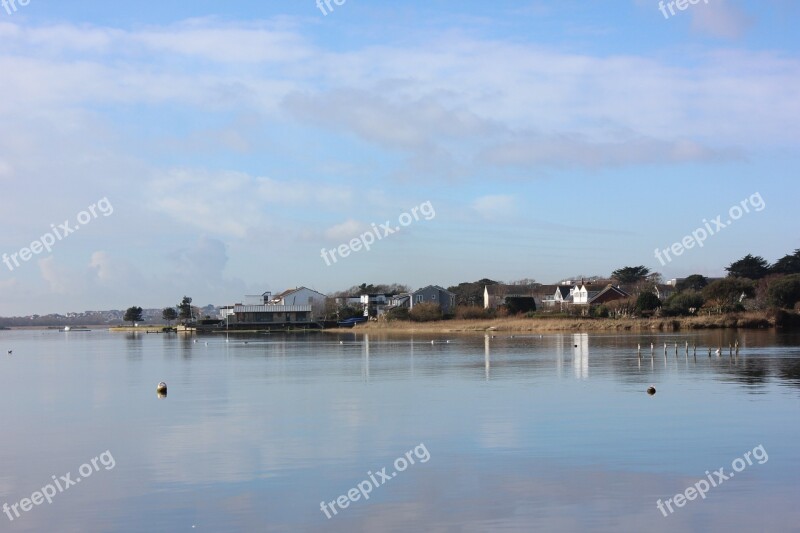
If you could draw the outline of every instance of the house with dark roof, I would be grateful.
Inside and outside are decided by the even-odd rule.
[[[530,285],[500,284],[485,285],[484,290],[484,308],[489,309],[494,309],[505,304],[507,298],[533,298],[535,290],[538,285]]]
[[[592,297],[589,302],[589,305],[598,305],[617,300],[628,298],[630,295],[620,287],[609,284],[608,286],[607,286]]]
[[[411,297],[409,303],[411,308],[420,303],[434,303],[440,306],[443,314],[451,314],[455,312],[456,302],[456,295],[453,293],[439,286],[433,285],[429,285],[411,293]]]
[[[555,305],[561,306],[572,303],[572,294],[575,287],[568,285],[563,284],[556,286],[555,291],[552,297],[552,300],[548,300],[546,303],[547,306],[557,306]]]

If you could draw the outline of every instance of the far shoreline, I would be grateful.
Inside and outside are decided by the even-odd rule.
[[[538,333],[549,332],[630,332],[720,329],[775,329],[781,331],[795,331],[800,329],[800,314],[784,311],[754,311],[719,315],[683,317],[649,318],[593,318],[589,317],[557,318],[538,317],[534,318],[454,319],[428,322],[394,321],[372,321],[357,325],[353,328],[343,328],[324,330],[330,332],[351,331],[361,333],[465,333],[522,332]]]

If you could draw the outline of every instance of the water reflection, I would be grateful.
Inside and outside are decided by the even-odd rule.
[[[573,364],[576,378],[581,379],[587,379],[589,376],[589,337],[588,333],[578,333],[572,335],[573,347]]]
[[[712,521],[717,529],[757,525],[751,509],[769,509],[772,529],[791,529],[796,513],[789,503],[797,494],[796,477],[800,472],[799,429],[792,423],[800,406],[800,348],[774,332],[724,332],[518,335],[500,334],[402,336],[351,331],[337,334],[249,335],[199,337],[96,333],[81,339],[13,332],[0,334],[15,356],[2,359],[0,392],[8,409],[0,411],[0,425],[9,437],[0,448],[0,501],[15,502],[55,474],[67,471],[100,450],[111,449],[119,464],[113,475],[82,484],[62,504],[38,508],[10,531],[144,531],[157,517],[158,530],[258,531],[382,531],[391,523],[398,530],[526,531],[537,530],[703,530]],[[773,453],[768,468],[749,471],[735,487],[664,521],[654,506],[655,498],[675,494],[708,468],[718,467],[761,442]],[[362,477],[421,441],[431,450],[431,463],[408,472],[331,522],[318,512],[320,499],[336,497]],[[740,353],[707,356],[707,347],[725,347],[739,339]],[[169,384],[170,397],[159,402],[151,393],[161,379]],[[645,392],[651,384],[659,391],[650,398]],[[697,344],[697,357],[685,350]]]

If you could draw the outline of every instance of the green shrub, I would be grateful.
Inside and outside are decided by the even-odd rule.
[[[659,298],[654,294],[654,293],[647,291],[649,292],[642,292],[638,297],[636,301],[636,310],[640,312],[647,311],[653,311],[661,306],[662,304]]]
[[[800,302],[800,274],[793,274],[778,279],[774,281],[769,285],[768,292],[768,300],[770,304],[777,307],[790,309],[794,307],[796,303]]]
[[[678,316],[696,314],[699,309],[703,307],[705,300],[702,294],[694,290],[689,289],[680,293],[676,293],[669,297],[663,309],[666,316]]]

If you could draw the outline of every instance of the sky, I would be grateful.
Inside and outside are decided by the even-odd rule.
[[[606,275],[623,266],[644,265],[668,279],[695,274],[723,276],[725,266],[751,252],[772,262],[799,248],[800,103],[799,4],[793,0],[701,0],[682,9],[650,0],[586,1],[345,1],[329,8],[314,1],[193,1],[19,0],[0,8],[0,224],[0,316],[174,305],[187,294],[199,305],[241,303],[244,295],[304,286],[326,293],[367,282],[446,286],[486,278],[508,282],[525,278],[547,283],[578,276]]]

